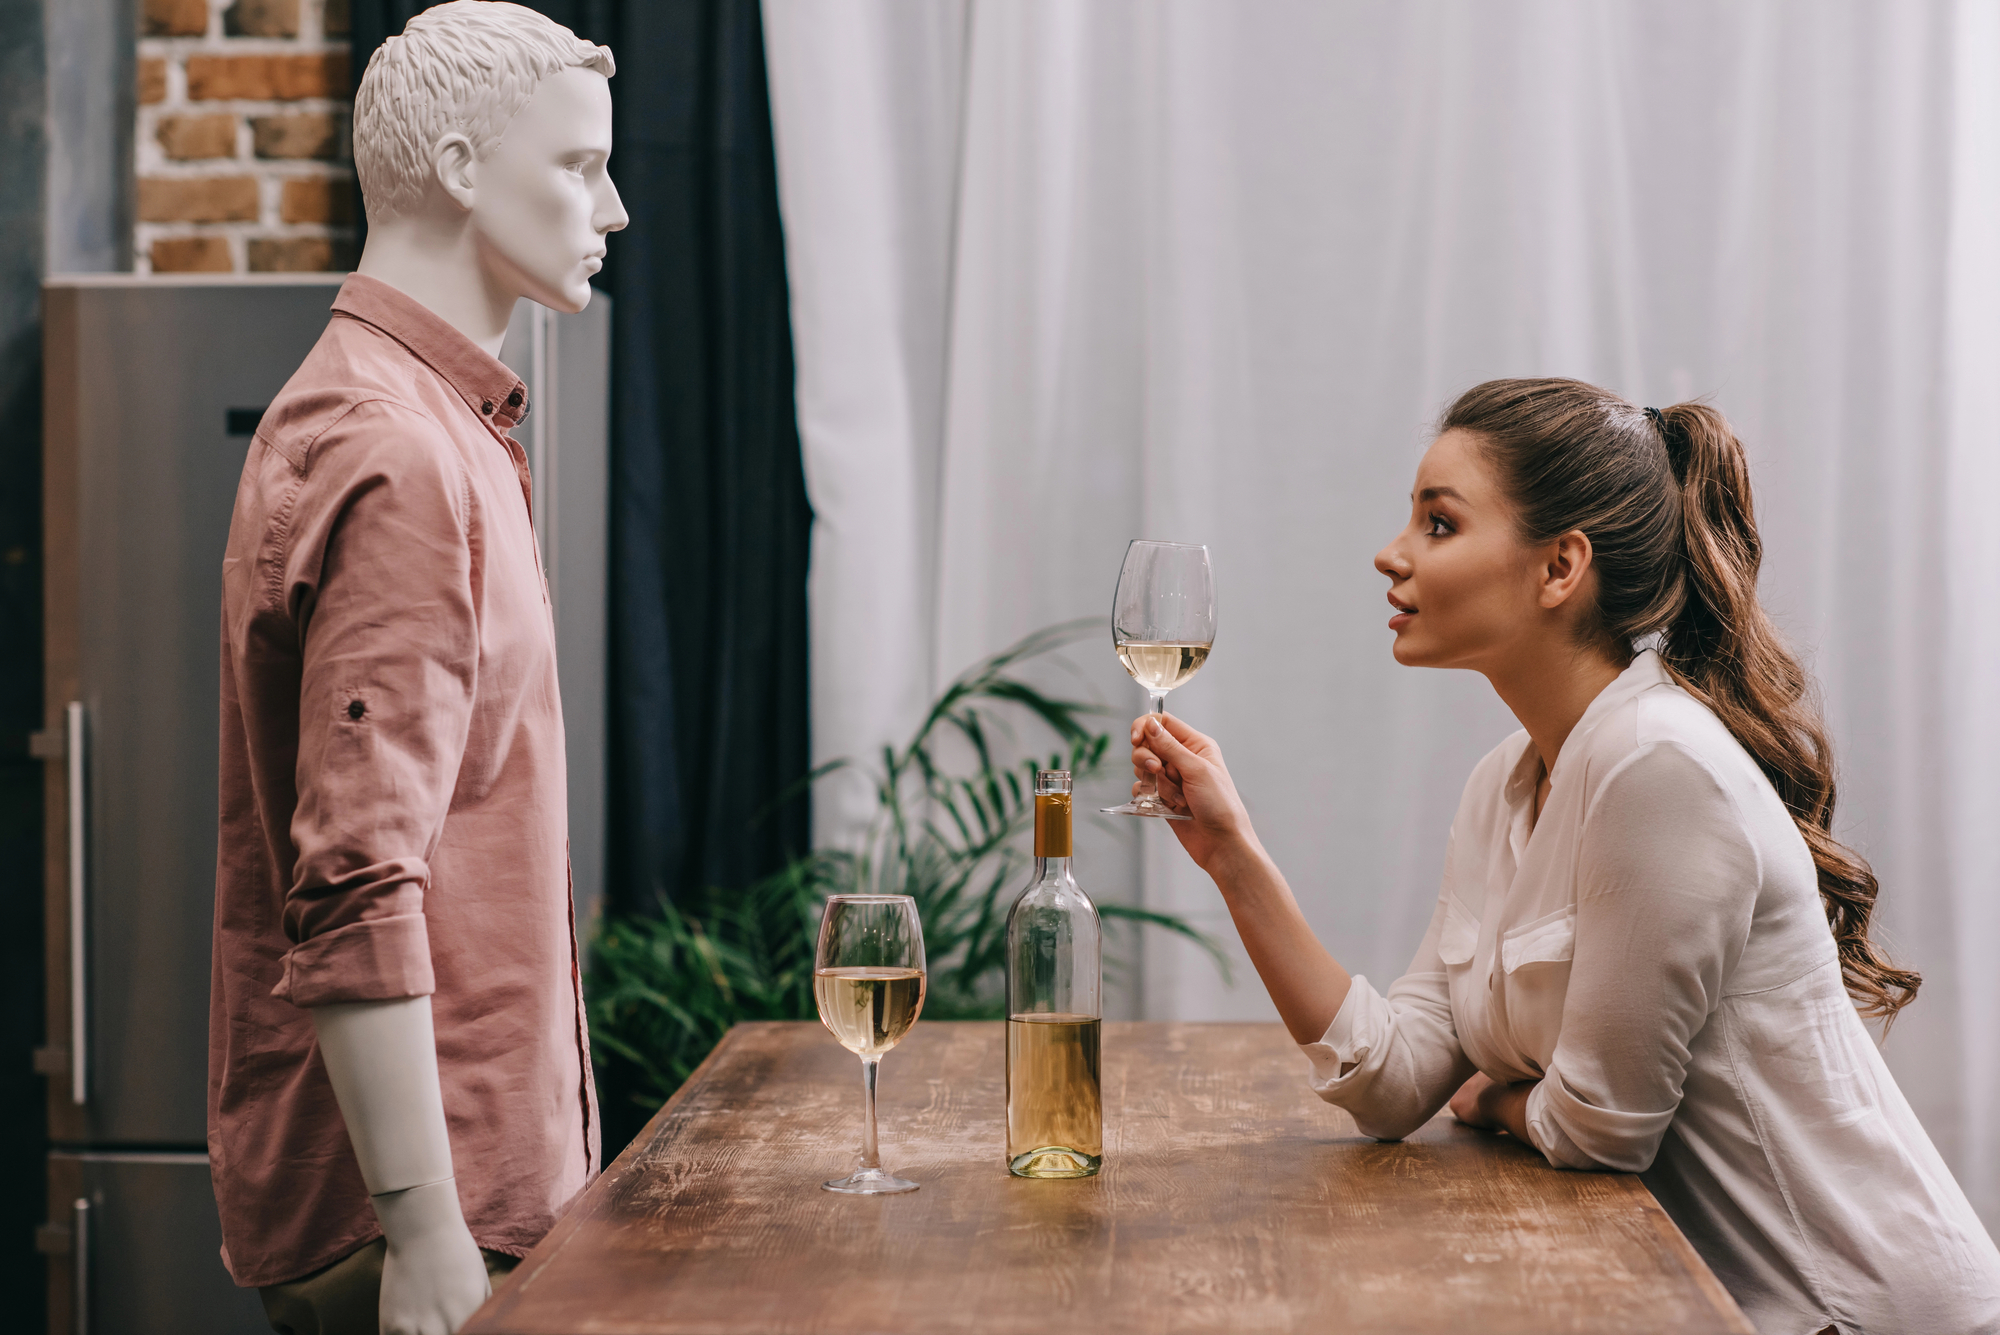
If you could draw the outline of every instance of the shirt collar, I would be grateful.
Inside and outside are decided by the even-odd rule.
[[[1657,653],[1649,648],[1638,653],[1624,671],[1603,689],[1591,703],[1567,736],[1549,777],[1551,788],[1555,787],[1569,757],[1581,750],[1584,738],[1613,711],[1645,690],[1660,684],[1671,684],[1672,679]],[[1541,757],[1530,738],[1503,788],[1503,798],[1511,805],[1528,801],[1539,778]]]
[[[526,419],[529,409],[526,387],[515,373],[429,309],[388,283],[359,273],[351,273],[344,282],[332,306],[333,312],[366,323],[392,338],[425,363],[459,393],[473,413],[502,433]]]

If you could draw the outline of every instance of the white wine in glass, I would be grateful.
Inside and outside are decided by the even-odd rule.
[[[1149,693],[1151,713],[1164,712],[1166,694],[1191,679],[1205,663],[1214,640],[1216,616],[1212,575],[1206,546],[1135,540],[1128,547],[1114,596],[1112,626],[1115,649],[1127,672]],[[1153,781],[1145,780],[1128,804],[1103,809],[1106,813],[1188,820],[1159,801]]]
[[[815,997],[822,1021],[842,1045],[865,1059],[878,1058],[896,1045],[916,1020],[924,999],[925,975],[918,969],[856,967],[817,969],[814,983]]]
[[[863,1142],[858,1166],[848,1177],[823,1183],[825,1190],[846,1194],[893,1194],[917,1190],[920,1184],[889,1174],[880,1166],[876,1119],[877,1068],[881,1059],[913,1026],[921,1012],[926,988],[926,964],[921,926],[913,898],[896,895],[838,895],[828,898],[818,940],[814,985],[815,998],[823,1024],[842,1045],[861,1058],[864,1078]]]

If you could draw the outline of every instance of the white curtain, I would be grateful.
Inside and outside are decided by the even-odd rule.
[[[1751,449],[1767,555],[1763,596],[1818,675],[1843,768],[1841,830],[1882,876],[1881,934],[1929,980],[1885,1047],[1905,1089],[1991,1227],[2000,1219],[2000,700],[2000,18],[1996,0],[1419,2],[1413,0],[764,0],[798,362],[798,405],[816,524],[812,591],[815,754],[864,755],[907,729],[931,690],[970,661],[1045,623],[1105,612],[1124,542],[1138,535],[1209,543],[1219,576],[1220,632],[1212,662],[1171,707],[1221,739],[1266,840],[1334,954],[1384,984],[1402,970],[1431,910],[1448,822],[1472,762],[1515,726],[1481,679],[1395,667],[1372,555],[1400,524],[1427,425],[1458,390],[1498,375],[1577,375],[1650,405],[1707,395],[1729,414]],[[1159,828],[1130,821],[1082,848],[1087,883],[1228,929],[1212,889]],[[1152,941],[1134,1006],[1153,1018],[1269,1017],[1253,974],[1226,989],[1198,954]],[[1103,643],[1075,655],[1088,688],[1127,712],[1141,704]],[[838,841],[866,811],[860,787],[821,794],[819,838]]]

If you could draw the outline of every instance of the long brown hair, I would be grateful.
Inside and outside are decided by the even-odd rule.
[[[1723,415],[1703,403],[1685,403],[1663,410],[1642,409],[1604,390],[1570,379],[1488,381],[1466,392],[1447,409],[1439,430],[1463,429],[1478,436],[1515,508],[1524,537],[1537,545],[1578,529],[1591,539],[1598,600],[1583,629],[1623,663],[1640,637],[1659,635],[1658,653],[1679,683],[1712,710],[1767,775],[1809,846],[1848,992],[1867,1015],[1891,1018],[1915,997],[1922,976],[1893,966],[1867,935],[1879,884],[1866,862],[1831,835],[1836,789],[1830,744],[1805,671],[1786,647],[1756,598],[1761,555],[1744,450]]]

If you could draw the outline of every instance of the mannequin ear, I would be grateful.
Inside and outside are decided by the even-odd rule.
[[[461,208],[469,211],[473,206],[476,182],[477,162],[469,138],[461,133],[453,132],[440,137],[432,149],[433,168],[435,176],[445,193]]]
[[[1538,601],[1544,609],[1554,609],[1572,600],[1582,587],[1593,560],[1593,550],[1588,536],[1579,530],[1572,530],[1561,535],[1543,549],[1543,563],[1537,572],[1541,586]]]

